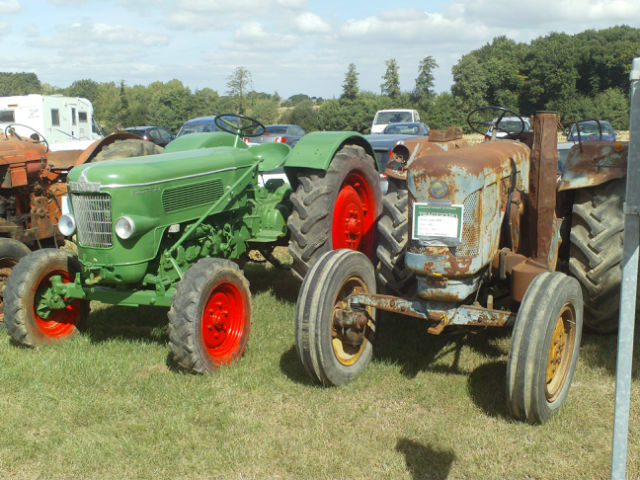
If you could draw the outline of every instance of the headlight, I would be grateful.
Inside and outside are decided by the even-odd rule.
[[[128,239],[133,236],[136,230],[135,223],[130,217],[126,216],[122,216],[116,221],[115,226],[115,231],[117,236],[122,239]]]
[[[59,218],[58,223],[58,229],[62,235],[67,236],[71,236],[75,232],[76,226],[75,220],[73,216],[69,214],[64,214]]]

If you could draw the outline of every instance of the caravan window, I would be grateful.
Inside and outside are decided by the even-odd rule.
[[[14,123],[15,121],[14,110],[4,110],[0,111],[0,123]]]
[[[87,112],[80,111],[79,110],[78,115],[79,122],[86,123],[87,123],[88,115],[87,117]]]
[[[51,109],[51,117],[52,125],[55,126],[60,126],[60,122],[59,111],[58,109]]]
[[[76,125],[77,124],[76,119],[76,108],[73,108],[72,106],[71,111],[72,125]]]

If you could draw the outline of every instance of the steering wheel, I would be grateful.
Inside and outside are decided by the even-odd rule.
[[[33,138],[33,134],[30,136],[32,140],[35,140],[35,143],[41,143],[45,145],[48,152],[49,150],[49,146],[48,142],[45,137],[34,128],[28,125],[16,123],[11,123],[5,128],[4,133],[7,138],[10,133],[22,142],[23,138],[15,131],[15,127],[17,126],[22,128],[26,128],[34,132],[37,138]]]
[[[498,132],[503,132],[509,135],[519,135],[525,130],[526,126],[524,119],[519,113],[501,106],[481,106],[476,108],[469,113],[467,117],[467,123],[474,132],[486,135],[487,130],[491,129],[493,140]],[[500,123],[505,116],[512,116],[517,118],[520,122],[521,129],[516,132],[507,130],[500,127]],[[474,115],[480,118],[476,119],[471,119]],[[490,117],[493,120],[485,120]],[[481,127],[486,127],[481,129]]]
[[[254,137],[261,136],[266,130],[265,126],[256,119],[240,114],[228,113],[216,115],[214,121],[215,125],[221,130],[235,135],[247,137]],[[237,119],[237,125],[228,119]]]

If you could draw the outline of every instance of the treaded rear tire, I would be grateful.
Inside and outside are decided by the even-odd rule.
[[[622,208],[625,196],[625,179],[619,179],[597,186],[578,190],[575,195],[572,216],[572,224],[570,238],[570,254],[569,269],[571,274],[578,279],[582,287],[585,305],[585,328],[596,333],[609,333],[617,331],[622,273],[623,235],[624,219]]]
[[[406,268],[404,262],[404,256],[406,252],[409,228],[408,224],[409,200],[405,182],[400,183],[390,180],[388,192],[384,196],[382,201],[383,207],[383,213],[377,224],[378,236],[378,245],[376,251],[378,262],[377,278],[380,286],[385,290],[402,295],[408,292],[415,283],[415,275]]]
[[[357,250],[361,251],[371,258],[375,256],[375,223],[382,211],[381,199],[382,195],[379,184],[379,175],[373,159],[362,147],[355,145],[346,145],[337,151],[327,171],[309,170],[298,173],[298,187],[290,197],[293,207],[293,212],[290,216],[287,223],[290,234],[289,251],[293,259],[292,272],[301,281],[314,261],[326,252],[343,246],[335,246],[332,236],[334,231],[334,215],[337,208],[336,202],[338,197],[348,185],[350,175],[356,175],[363,180],[362,191],[366,191],[362,218],[358,218],[362,225],[353,230],[358,230]]]
[[[0,240],[0,325],[2,325],[4,314],[3,308],[4,292],[7,281],[13,269],[20,259],[32,251],[23,243],[15,239],[2,237]]]
[[[133,139],[127,139],[123,140],[118,140],[104,147],[90,162],[97,162],[110,160],[158,154],[163,152],[163,148],[149,141]]]

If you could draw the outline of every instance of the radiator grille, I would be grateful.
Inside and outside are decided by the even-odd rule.
[[[162,200],[164,211],[168,213],[176,211],[185,208],[211,203],[219,199],[223,193],[223,186],[220,179],[217,179],[209,181],[185,186],[166,189],[162,195]]]
[[[110,196],[105,194],[96,194],[82,195],[72,194],[71,199],[74,215],[76,220],[78,240],[79,244],[92,247],[112,247],[112,224],[111,215]]]
[[[480,190],[477,190],[466,198],[464,202],[464,213],[462,233],[461,243],[456,250],[456,256],[465,257],[472,257],[478,255],[479,251],[480,235],[480,231],[481,225],[478,217],[480,210]]]

